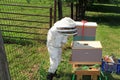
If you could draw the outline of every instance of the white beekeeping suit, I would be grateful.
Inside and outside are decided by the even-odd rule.
[[[66,17],[62,19],[61,20],[56,22],[51,28],[48,32],[47,39],[47,46],[50,58],[50,66],[48,71],[49,73],[47,76],[47,80],[52,80],[53,77],[55,72],[56,71],[59,64],[61,60],[62,48],[62,47],[67,41],[68,35],[73,35],[77,34],[77,29],[76,29],[74,20],[73,20],[70,18]]]

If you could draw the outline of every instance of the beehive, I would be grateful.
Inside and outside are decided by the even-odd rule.
[[[101,41],[73,41],[72,46],[72,52],[71,61],[73,61],[85,64],[86,63],[93,63],[94,64],[101,63],[102,53],[102,46],[100,42]]]
[[[87,23],[78,22],[76,28],[77,26],[77,32],[78,34],[73,37],[73,40],[76,41],[82,40],[87,41],[91,41],[95,40],[96,33],[97,23],[95,22],[85,22]]]

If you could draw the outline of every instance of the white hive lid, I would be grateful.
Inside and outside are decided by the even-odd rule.
[[[72,49],[89,49],[98,48],[102,48],[102,46],[100,42],[101,41],[73,41],[72,45]]]
[[[83,22],[79,22],[77,21],[75,22],[76,26],[83,26],[83,23],[85,27],[97,27],[97,23],[95,22],[87,22],[84,24]]]

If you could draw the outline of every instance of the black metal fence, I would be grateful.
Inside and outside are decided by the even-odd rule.
[[[45,54],[47,50],[44,42],[46,42],[46,38],[48,30],[52,25],[52,7],[46,7],[40,4],[40,1],[38,4],[37,1],[33,4],[34,3],[29,4],[25,1],[27,0],[0,0],[0,31],[2,31],[2,35],[4,42],[5,49],[6,55],[8,62],[8,66],[6,65],[1,68],[1,64],[0,67],[0,80],[9,80],[10,76],[11,78],[11,80],[41,80],[40,77],[40,67],[43,57],[42,59],[41,53]],[[4,71],[7,71],[7,67],[9,67],[10,73],[10,75],[6,73],[4,74],[3,75]],[[0,57],[1,57],[1,52],[2,52],[1,49],[0,50]],[[3,42],[2,45],[0,44],[0,48],[3,46]],[[1,36],[0,38],[0,41],[2,40]],[[2,57],[0,60],[1,61]],[[6,60],[5,63],[7,62]],[[42,6],[44,7],[41,7]],[[3,68],[5,69],[2,69]],[[8,76],[5,76],[6,75]]]
[[[13,42],[12,40],[15,39],[15,40],[18,39],[36,40],[43,41],[47,39],[43,36],[45,36],[47,31],[52,25],[52,7],[43,7],[31,5],[24,5],[16,3],[11,2],[13,3],[6,4],[5,1],[4,1],[0,3],[0,29],[2,30],[2,34],[4,38],[5,41],[7,41],[9,40],[7,39],[12,39],[10,40],[9,41]],[[42,11],[47,11],[45,12]]]

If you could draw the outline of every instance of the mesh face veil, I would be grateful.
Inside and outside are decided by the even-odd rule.
[[[77,34],[77,30],[75,26],[75,21],[70,18],[66,17],[62,19],[55,24],[57,31],[65,35],[73,35]]]

